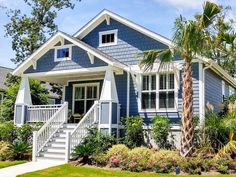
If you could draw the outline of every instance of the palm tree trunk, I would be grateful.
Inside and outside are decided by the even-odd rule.
[[[191,154],[192,145],[193,137],[193,96],[192,77],[191,63],[189,60],[185,61],[183,79],[183,104],[182,123],[182,130],[181,144],[180,155],[182,156],[186,156]]]

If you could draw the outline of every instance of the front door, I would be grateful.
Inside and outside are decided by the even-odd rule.
[[[88,83],[84,84],[75,84],[73,87],[73,112],[74,116],[82,116],[91,108],[95,101],[99,99],[99,83]]]

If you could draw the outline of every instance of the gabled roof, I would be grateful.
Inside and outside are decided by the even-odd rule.
[[[110,56],[95,48],[83,42],[78,39],[67,34],[59,31],[54,35],[45,43],[29,57],[20,65],[13,71],[13,75],[20,75],[24,73],[24,71],[32,65],[34,65],[39,58],[55,45],[62,39],[64,39],[70,42],[86,51],[92,55],[102,60],[112,66],[118,67],[121,68],[125,68],[127,65],[124,64]]]
[[[13,70],[13,69],[0,66],[0,91],[5,91],[6,87],[4,83],[6,82],[6,80],[7,74],[11,73]]]
[[[83,38],[90,32],[95,28],[101,23],[105,20],[108,20],[109,22],[109,18],[113,19],[133,29],[158,41],[168,46],[173,46],[172,41],[167,38],[161,35],[149,30],[148,29],[133,22],[123,17],[108,10],[105,9],[102,11],[96,16],[91,20],[77,32],[74,35],[74,37],[81,39]]]

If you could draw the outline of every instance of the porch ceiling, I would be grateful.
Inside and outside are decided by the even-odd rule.
[[[66,84],[70,81],[86,80],[90,80],[103,79],[105,75],[105,71],[101,71],[99,72],[87,73],[71,74],[63,75],[45,76],[30,75],[29,78],[35,79],[41,81],[53,83],[63,85],[68,85]]]

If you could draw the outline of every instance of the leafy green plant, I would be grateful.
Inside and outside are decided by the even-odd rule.
[[[6,141],[11,143],[16,137],[15,132],[16,128],[13,122],[14,121],[9,121],[5,122],[1,124],[0,125],[0,141]]]
[[[17,141],[13,143],[10,147],[10,149],[13,154],[15,160],[20,160],[25,158],[26,154],[30,152],[31,148],[31,145],[30,147],[29,143],[22,141]]]
[[[151,132],[152,136],[157,144],[160,148],[168,148],[170,147],[170,143],[168,141],[168,136],[170,129],[170,122],[168,118],[167,117],[157,116],[152,119],[152,128]]]
[[[19,141],[28,142],[29,142],[32,137],[33,126],[32,128],[32,126],[28,124],[25,124],[20,127],[16,129],[16,132],[17,138]]]
[[[88,163],[90,159],[90,156],[96,151],[96,147],[92,144],[91,143],[87,143],[85,144],[81,144],[77,146],[76,147],[72,154],[73,159],[74,158],[78,158],[81,157],[82,159],[82,161],[80,162],[84,163]]]
[[[2,141],[0,141],[0,161],[11,160],[12,158],[12,154],[10,150],[10,143]]]
[[[125,123],[125,144],[130,148],[139,147],[143,145],[144,145],[144,140],[143,127],[142,129],[143,123],[143,119],[141,117],[135,116],[137,117],[127,117]]]
[[[227,104],[232,103],[234,103],[236,100],[236,94],[234,94],[228,97],[227,98],[226,102]]]

